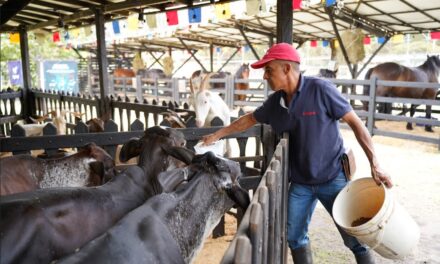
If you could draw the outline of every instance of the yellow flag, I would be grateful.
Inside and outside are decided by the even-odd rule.
[[[260,10],[259,9],[259,0],[249,0],[247,1],[246,2],[246,14],[249,16],[257,15],[258,14]]]
[[[215,7],[215,12],[217,20],[224,20],[230,18],[231,16],[230,4],[228,3],[225,3],[221,4],[216,4]]]
[[[147,24],[150,29],[153,29],[157,27],[156,14],[151,14],[146,16]]]
[[[69,33],[72,39],[77,39],[79,37],[80,31],[78,28],[74,28],[74,29],[68,31],[70,31]]]
[[[130,15],[127,19],[128,29],[134,31],[138,29],[138,14],[134,14]]]
[[[10,43],[20,43],[20,38],[19,33],[11,33],[9,36]]]
[[[400,34],[392,36],[391,40],[392,40],[393,43],[403,43],[404,41],[404,36],[403,34]]]
[[[339,41],[337,40],[335,40],[334,44],[335,48],[339,48],[340,44],[339,46]]]

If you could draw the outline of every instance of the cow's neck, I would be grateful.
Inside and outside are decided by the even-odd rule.
[[[195,179],[191,180],[186,187],[174,194],[176,201],[173,208],[169,208],[164,216],[171,232],[179,245],[183,256],[186,262],[190,263],[193,258],[201,247],[204,240],[210,233],[220,220],[225,213],[225,208],[230,208],[232,203],[224,192],[218,192],[212,182],[210,175],[200,175]],[[225,203],[230,203],[230,206],[225,205]]]
[[[44,174],[42,179],[40,183],[40,188],[59,187],[63,187],[67,186],[74,187],[80,187],[88,185],[90,170],[89,163],[97,160],[93,158],[68,157],[60,160],[51,160],[43,162],[44,170]]]

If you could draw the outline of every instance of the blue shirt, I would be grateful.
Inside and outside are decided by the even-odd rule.
[[[287,108],[285,101],[286,95],[284,91],[278,91],[272,94],[268,98],[253,114],[258,122],[271,125],[272,129],[278,134],[289,131],[289,177],[292,182],[303,184],[318,184],[326,182],[336,177],[341,170],[340,157],[343,152],[343,141],[339,131],[339,119],[352,110],[352,107],[332,83],[323,79],[300,75],[300,86],[297,92],[293,97]]]

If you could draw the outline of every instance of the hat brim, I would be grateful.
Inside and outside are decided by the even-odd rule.
[[[268,58],[264,59],[264,58],[252,64],[251,65],[252,68],[255,69],[263,68],[267,63],[273,60],[275,60],[275,58]]]

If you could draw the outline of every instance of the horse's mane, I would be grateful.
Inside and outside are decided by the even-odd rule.
[[[239,79],[242,78],[242,75],[244,71],[249,71],[249,64],[242,64],[236,72],[234,76]]]
[[[432,79],[436,79],[440,72],[440,59],[438,55],[433,55],[435,56],[428,56],[426,61],[424,63],[417,67],[418,68],[424,71],[428,76],[430,80]]]

